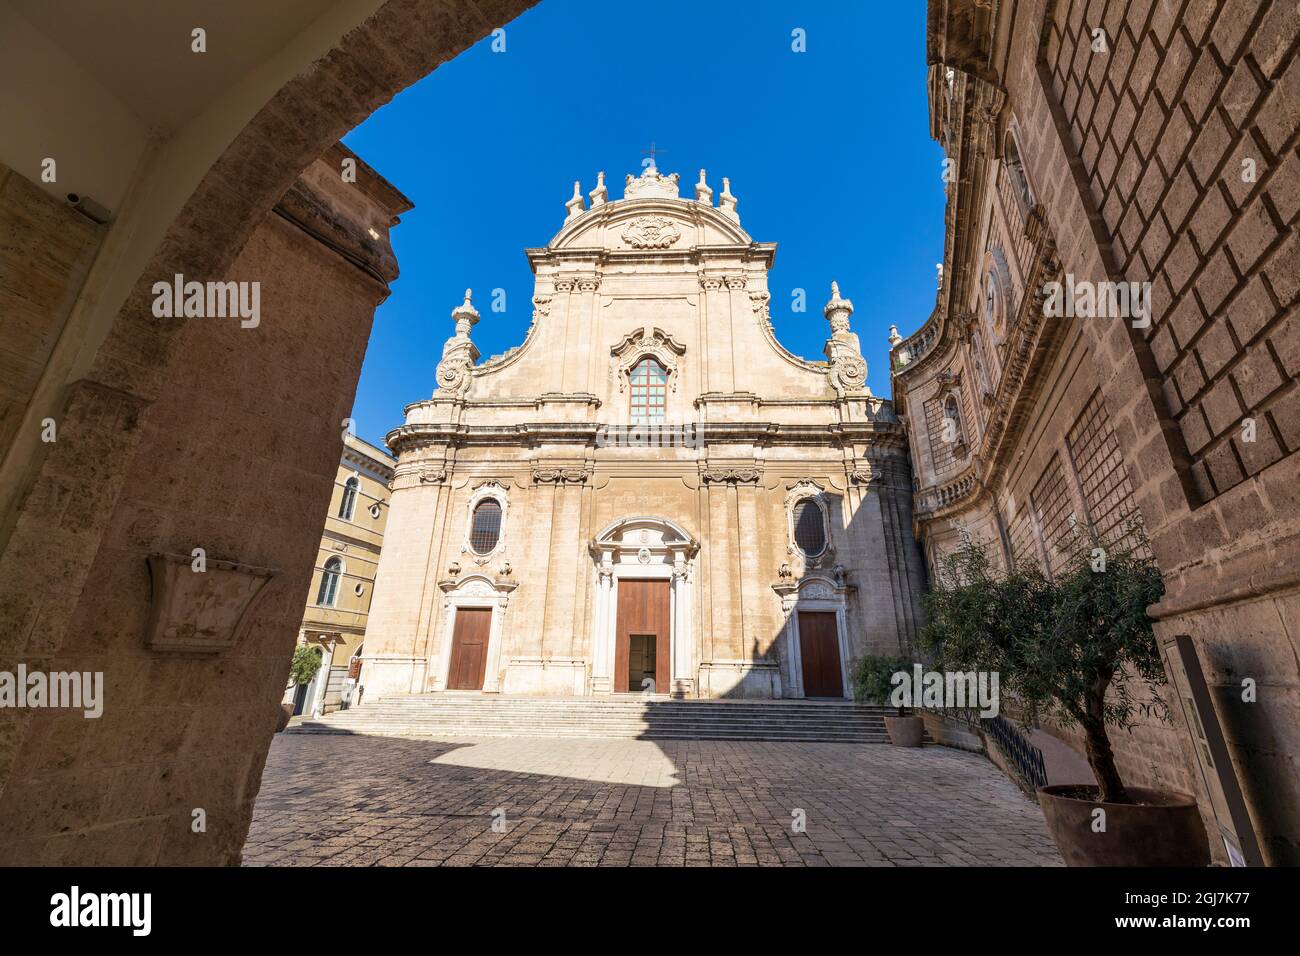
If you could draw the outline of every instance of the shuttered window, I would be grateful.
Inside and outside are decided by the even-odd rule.
[[[821,554],[825,549],[826,544],[825,527],[821,509],[812,498],[804,498],[795,504],[793,512],[794,535],[796,544],[806,556],[813,557]]]
[[[496,547],[500,536],[502,511],[500,503],[494,499],[488,498],[478,503],[474,509],[470,539],[470,546],[473,551],[481,555],[491,553]]]

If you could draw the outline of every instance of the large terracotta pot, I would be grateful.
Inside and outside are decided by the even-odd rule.
[[[1097,787],[1075,785],[1057,785],[1039,788],[1038,793],[1048,828],[1068,866],[1112,866],[1203,867],[1209,865],[1210,855],[1205,828],[1194,798],[1186,794],[1131,787],[1127,791],[1136,804],[1103,803],[1095,799]],[[1105,832],[1093,831],[1096,808],[1105,810]]]
[[[293,703],[282,703],[281,708],[281,713],[277,721],[276,733],[282,732],[288,725],[293,715]]]
[[[921,747],[924,733],[924,723],[921,717],[916,716],[898,717],[885,716],[884,721],[891,741],[895,746],[908,747]]]

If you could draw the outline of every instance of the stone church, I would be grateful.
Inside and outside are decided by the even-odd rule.
[[[715,204],[703,170],[690,198],[651,161],[638,177],[627,176],[622,199],[610,199],[601,173],[587,203],[577,182],[562,228],[546,246],[526,250],[535,278],[532,324],[520,345],[481,364],[471,332],[481,318],[467,291],[437,365],[437,391],[405,408],[405,421],[385,439],[397,458],[387,535],[376,582],[361,676],[362,698],[446,691],[562,696],[652,692],[680,697],[852,698],[851,667],[862,654],[906,649],[914,636],[926,574],[912,532],[910,467],[905,436],[890,402],[873,396],[851,318],[853,305],[831,282],[825,362],[804,360],[779,344],[770,319],[768,277],[777,246],[746,234],[727,178]]]

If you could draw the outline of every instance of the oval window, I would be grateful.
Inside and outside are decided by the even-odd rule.
[[[480,502],[474,509],[470,537],[470,547],[476,553],[482,555],[491,553],[496,547],[500,536],[502,511],[500,503],[494,499],[488,498]]]
[[[825,550],[826,542],[825,526],[821,509],[813,499],[805,498],[797,502],[793,511],[793,519],[795,543],[806,556],[813,557],[819,555]]]

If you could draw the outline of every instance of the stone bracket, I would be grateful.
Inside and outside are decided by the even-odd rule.
[[[194,570],[191,555],[155,553],[147,557],[152,589],[150,614],[145,634],[145,644],[151,650],[160,652],[214,654],[229,650],[237,645],[252,618],[252,613],[269,588],[272,579],[280,575],[278,570],[207,558],[204,571]]]

